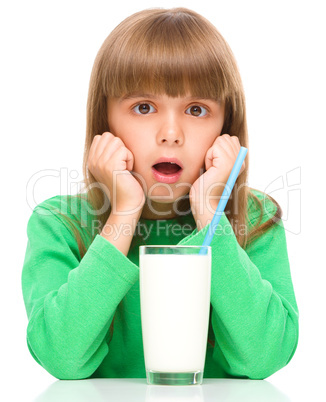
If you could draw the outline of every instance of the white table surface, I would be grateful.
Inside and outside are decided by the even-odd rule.
[[[103,401],[126,402],[130,401],[135,402],[208,402],[212,401],[235,402],[259,402],[263,401],[288,402],[292,400],[280,390],[266,380],[215,379],[204,379],[203,385],[181,386],[167,386],[147,385],[146,379],[87,379],[89,380],[65,381],[57,380],[37,396],[34,400],[36,402],[52,402],[56,401],[65,402],[98,402]]]

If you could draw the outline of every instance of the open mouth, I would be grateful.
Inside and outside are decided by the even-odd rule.
[[[178,172],[181,168],[177,163],[169,162],[162,162],[157,164],[156,164],[152,167],[155,169],[160,173],[167,175],[174,174]]]
[[[178,164],[174,162],[161,162],[152,166],[152,169],[153,175],[156,181],[170,184],[176,182],[180,177],[182,173],[182,167]]]

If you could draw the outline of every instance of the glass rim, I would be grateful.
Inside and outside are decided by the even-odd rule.
[[[212,250],[211,246],[206,246],[208,245],[203,246],[181,245],[143,245],[139,247],[139,255],[170,255],[210,255],[212,254]]]

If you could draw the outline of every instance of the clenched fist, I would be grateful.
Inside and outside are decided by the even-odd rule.
[[[206,212],[209,208],[213,213],[221,196],[241,147],[237,136],[231,136],[228,134],[224,134],[218,137],[217,137],[213,144],[208,150],[205,157],[205,164],[206,172],[199,177],[193,184],[190,191],[189,196],[192,208],[193,214],[199,218],[203,214],[203,226],[207,225],[205,221],[207,214]],[[214,208],[212,211],[209,199],[212,198],[218,198],[214,203]],[[243,162],[239,175],[245,170],[245,162]]]
[[[141,209],[145,202],[145,194],[140,184],[136,179],[131,172],[134,164],[134,157],[132,153],[125,145],[121,139],[109,132],[105,132],[101,135],[96,135],[93,140],[91,146],[87,163],[88,168],[101,187],[108,197],[111,203],[111,210],[115,213],[133,213]]]

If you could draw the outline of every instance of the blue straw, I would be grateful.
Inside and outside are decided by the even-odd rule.
[[[230,196],[236,180],[248,150],[244,147],[241,147],[238,155],[231,172],[215,212],[209,228],[206,234],[204,241],[200,250],[198,254],[206,254],[206,250],[205,247],[210,245],[214,234],[220,219],[223,212]]]

